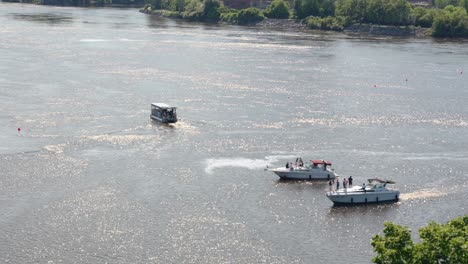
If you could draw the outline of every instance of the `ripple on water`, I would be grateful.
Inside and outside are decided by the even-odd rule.
[[[4,256],[13,260],[26,259],[44,262],[51,260],[55,262],[87,262],[102,263],[106,262],[121,263],[124,258],[126,262],[141,263],[144,256],[144,240],[145,232],[143,227],[146,223],[142,220],[145,216],[145,209],[136,203],[129,201],[125,194],[111,187],[98,187],[96,188],[69,194],[65,199],[53,202],[44,207],[33,210],[23,226],[15,226],[16,232],[8,234],[4,239],[15,245],[15,249],[9,252],[3,252]]]
[[[303,263],[298,257],[290,256],[285,257],[276,255],[270,243],[262,239],[255,237],[250,229],[245,223],[239,222],[234,222],[225,217],[223,212],[213,208],[207,210],[203,213],[182,214],[172,217],[167,230],[162,233],[169,235],[163,239],[164,242],[162,246],[165,250],[161,250],[148,259],[157,263],[232,263],[234,259],[236,263]]]

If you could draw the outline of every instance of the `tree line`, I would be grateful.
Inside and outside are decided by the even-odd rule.
[[[445,224],[440,224],[433,222],[419,230],[420,243],[414,243],[411,238],[411,230],[407,227],[388,222],[384,224],[383,235],[377,235],[373,237],[371,243],[377,255],[371,260],[375,263],[380,264],[390,263],[401,264],[435,264],[439,263],[450,264],[464,264],[468,263],[468,215],[464,215],[451,220]]]
[[[326,30],[335,30],[339,31],[352,24],[359,23],[398,26],[417,26],[431,29],[432,35],[436,37],[468,37],[468,0],[433,0],[433,8],[415,7],[405,0],[295,0],[292,9],[285,0],[273,0],[264,11],[253,7],[240,10],[230,9],[221,5],[220,0],[145,0],[146,4],[153,10],[162,10],[165,16],[185,18],[189,20],[208,21],[218,21],[239,24],[245,24],[257,22],[267,18],[274,18],[285,19],[290,18],[303,20],[310,28]]]

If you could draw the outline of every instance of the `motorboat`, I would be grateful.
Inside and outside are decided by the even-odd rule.
[[[361,186],[354,186],[350,188],[343,188],[336,191],[329,191],[326,195],[335,205],[348,204],[356,204],[377,203],[381,202],[398,201],[400,193],[398,190],[390,189],[385,186],[388,184],[395,184],[394,181],[387,180],[383,180],[376,178],[372,179],[368,179],[368,183]]]
[[[177,122],[177,118],[176,107],[170,106],[164,103],[152,103],[151,106],[151,116],[150,114],[151,119],[164,123],[173,123]]]
[[[267,169],[273,172],[277,175],[282,179],[305,180],[326,180],[335,179],[336,175],[333,169],[330,168],[332,164],[330,161],[318,160],[311,160],[310,163],[303,164],[291,163],[288,162],[285,167],[282,167],[274,169]]]

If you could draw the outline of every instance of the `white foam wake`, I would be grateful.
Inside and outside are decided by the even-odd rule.
[[[263,159],[252,159],[240,157],[234,158],[225,158],[207,159],[206,162],[205,172],[210,174],[213,173],[213,170],[226,167],[237,167],[244,168],[252,170],[264,169],[268,166],[271,166],[274,162],[278,162],[281,159],[291,159],[297,157],[293,155],[276,155],[274,156],[267,156]]]

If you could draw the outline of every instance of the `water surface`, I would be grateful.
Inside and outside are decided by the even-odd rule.
[[[466,42],[353,36],[331,33],[310,32],[306,33],[188,23],[140,14],[134,9],[70,8],[0,3],[0,184],[0,262],[23,263],[369,263],[373,255],[370,238],[382,230],[385,220],[409,226],[416,238],[416,230],[433,220],[442,222],[467,213],[468,157],[468,93],[467,86],[468,46]],[[300,156],[304,159],[331,159],[338,174],[353,177],[358,184],[373,176],[395,180],[403,195],[399,203],[356,207],[334,207],[325,196],[328,187],[326,182],[280,182],[274,174],[262,170],[267,166],[280,166]],[[162,102],[177,105],[181,121],[172,127],[149,121],[150,102]]]

